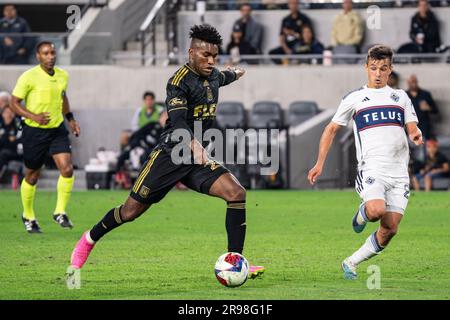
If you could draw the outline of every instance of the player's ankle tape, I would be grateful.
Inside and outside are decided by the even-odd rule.
[[[227,202],[227,208],[230,209],[245,209],[246,207],[246,202],[244,201],[231,201]]]

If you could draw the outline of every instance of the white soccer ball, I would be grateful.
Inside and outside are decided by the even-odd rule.
[[[246,281],[248,277],[249,269],[249,265],[247,259],[241,254],[232,252],[228,252],[220,256],[217,261],[215,265],[215,273],[216,277],[221,284],[228,287],[237,287],[243,285]]]

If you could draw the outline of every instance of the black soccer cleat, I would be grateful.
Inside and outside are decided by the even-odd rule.
[[[55,214],[57,215],[53,215],[53,220],[63,228],[73,229],[73,225],[69,218],[66,214]]]
[[[42,233],[41,229],[37,221],[38,220],[30,220],[23,217],[22,216],[22,220],[24,224],[26,231],[31,234],[36,233]]]

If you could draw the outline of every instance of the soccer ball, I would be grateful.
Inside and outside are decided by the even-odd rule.
[[[215,265],[215,273],[216,277],[221,284],[227,287],[236,287],[240,286],[245,283],[248,277],[249,269],[249,265],[247,259],[241,254],[232,252],[228,252],[220,256],[217,261]]]

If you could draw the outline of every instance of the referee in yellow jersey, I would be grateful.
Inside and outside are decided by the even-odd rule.
[[[70,142],[68,136],[68,132],[64,124],[64,115],[67,119],[71,130],[77,137],[80,133],[80,129],[71,112],[66,92],[68,81],[68,76],[67,72],[55,66],[56,60],[56,51],[53,42],[43,41],[37,45],[36,55],[39,65],[23,73],[18,80],[12,95],[11,109],[17,114],[25,118],[23,128],[24,161],[26,169],[25,176],[21,185],[21,196],[23,207],[23,213],[22,220],[28,233],[42,233],[35,216],[34,207],[34,202],[36,187],[45,158],[49,153],[53,158],[60,173],[57,187],[57,202],[53,217],[54,221],[64,228],[73,228],[72,224],[66,213],[66,207],[69,201],[74,181]],[[21,101],[25,101],[25,108],[22,107]]]

